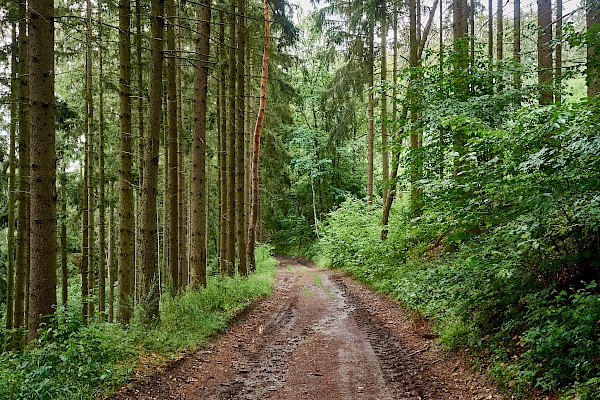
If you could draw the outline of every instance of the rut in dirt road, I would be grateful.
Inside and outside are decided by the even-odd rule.
[[[137,383],[129,390],[123,390],[113,398],[168,399],[378,399],[382,400],[399,399],[501,399],[481,376],[471,374],[458,357],[437,349],[428,330],[422,326],[415,325],[399,307],[387,298],[374,294],[342,274],[300,263],[293,259],[281,258],[276,285],[273,295],[259,304],[212,345],[210,349],[190,356],[147,381]]]

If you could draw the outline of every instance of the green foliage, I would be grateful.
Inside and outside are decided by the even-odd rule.
[[[224,329],[231,318],[254,299],[268,294],[273,286],[276,261],[269,256],[270,248],[261,245],[257,250],[257,272],[244,279],[239,277],[210,279],[206,289],[190,290],[174,298],[163,298],[161,305],[161,319],[159,325],[146,332],[139,320],[134,320],[128,328],[115,324],[82,324],[78,305],[57,311],[52,323],[42,333],[40,339],[21,352],[10,351],[0,354],[0,399],[92,399],[127,381],[140,356],[169,357],[182,351],[200,348],[211,335]],[[5,332],[5,337],[9,337],[10,332]]]
[[[398,204],[390,220],[388,240],[380,243],[380,207],[369,208],[363,201],[349,200],[328,216],[320,243],[323,253],[333,266],[350,271],[361,280],[389,293],[406,306],[432,321],[442,343],[448,347],[467,346],[489,369],[490,373],[516,395],[523,395],[532,390],[576,392],[582,398],[597,398],[600,372],[600,297],[595,281],[600,271],[600,145],[597,104],[580,102],[546,107],[527,105],[515,113],[507,108],[504,121],[489,119],[468,107],[461,109],[424,111],[424,153],[429,161],[444,154],[443,161],[426,165],[422,186],[424,190],[424,213],[413,221],[404,203]],[[472,104],[495,99],[487,96],[469,100]],[[457,149],[457,137],[462,141]]]

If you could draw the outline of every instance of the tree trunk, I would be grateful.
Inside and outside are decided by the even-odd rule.
[[[259,177],[259,168],[260,138],[263,126],[266,108],[266,99],[268,79],[268,72],[270,53],[270,19],[269,6],[267,0],[264,0],[263,5],[264,10],[265,26],[264,30],[265,40],[262,63],[262,67],[259,110],[254,131],[252,169],[252,204],[249,221],[247,250],[249,267],[249,271],[254,271],[256,267],[255,251],[257,222],[259,218],[260,206]]]
[[[132,171],[132,150],[133,152],[131,129],[131,68],[130,15],[131,9],[129,0],[119,0],[119,7],[120,79],[119,83],[120,93],[120,158],[119,181],[119,205],[118,252],[118,279],[119,283],[118,300],[118,321],[127,325],[133,315],[134,296],[134,270],[135,266],[134,251],[134,225]]]
[[[586,24],[588,41],[587,46],[586,78],[588,87],[587,90],[587,94],[589,98],[595,98],[600,91],[600,67],[599,63],[600,55],[600,47],[595,39],[600,31],[600,6],[596,0],[586,0]]]
[[[54,30],[53,26],[54,10],[53,0],[30,0],[30,80],[30,105],[30,123],[31,140],[30,163],[31,217],[30,232],[31,236],[30,255],[31,268],[30,277],[28,329],[30,340],[36,339],[41,324],[48,321],[48,316],[54,313],[56,305],[56,253],[57,249],[56,234],[56,163],[54,97]]]
[[[111,201],[109,204],[109,217],[108,240],[108,254],[107,258],[108,280],[108,322],[111,323],[114,321],[114,289],[115,279],[114,256],[114,244],[115,240],[114,235],[114,209],[112,199],[114,199],[114,186],[111,182],[109,186],[109,194]]]
[[[520,0],[514,0],[514,36],[513,55],[513,59],[516,66],[517,70],[514,75],[513,80],[515,88],[520,89],[522,84],[520,71],[521,55],[521,7]]]
[[[89,259],[88,270],[88,285],[89,291],[88,316],[93,319],[95,314],[95,307],[93,298],[95,282],[95,190],[94,167],[95,162],[94,129],[94,114],[93,95],[92,76],[93,72],[92,55],[92,43],[91,6],[91,0],[87,0],[86,23],[87,27],[86,32],[86,93],[87,115],[86,119],[87,141],[89,141],[88,154],[87,175],[88,183],[88,211],[89,215],[88,220],[88,255]]]
[[[244,122],[245,104],[245,67],[244,63],[245,57],[245,16],[246,0],[237,0],[238,15],[237,30],[237,88],[236,111],[236,153],[235,151],[236,160],[236,234],[238,261],[238,270],[240,275],[244,276],[248,275],[248,271],[246,253],[247,248],[246,235],[247,235],[244,196],[245,170],[245,126]]]
[[[370,206],[373,202],[374,178],[374,96],[374,21],[369,21],[368,54],[367,66],[368,80],[368,125],[367,148],[367,201]]]
[[[453,0],[453,41],[455,57],[456,57],[454,65],[457,77],[457,83],[459,96],[464,97],[468,91],[468,83],[466,78],[469,56],[468,58],[467,27],[468,21],[467,4],[467,0]]]
[[[61,159],[62,169],[60,183],[61,181],[60,194],[60,204],[61,222],[60,226],[61,234],[60,232],[61,240],[61,304],[63,307],[67,307],[68,295],[68,278],[67,245],[67,236],[66,217],[67,213],[66,208],[66,204],[67,200],[66,195],[66,173],[64,164]]]
[[[562,33],[563,11],[563,0],[557,0],[556,19],[556,45],[555,50],[556,54],[555,59],[555,79],[556,83],[555,96],[555,102],[560,105],[561,101],[561,89],[562,67],[562,39],[563,31]]]
[[[223,9],[219,9],[219,50],[218,52],[220,65],[218,69],[218,119],[218,173],[219,177],[218,182],[219,198],[218,235],[218,253],[219,271],[221,275],[226,274],[227,268],[227,252],[226,247],[227,227],[226,222],[227,208],[226,199],[227,189],[226,156],[227,115],[226,106],[226,94],[225,81],[226,77],[225,66],[225,21]]]
[[[411,78],[409,84],[408,100],[410,111],[410,119],[413,123],[417,121],[420,111],[420,101],[418,91],[418,77],[416,69],[419,65],[419,48],[417,18],[417,0],[409,0],[409,47],[409,65],[411,68]],[[414,217],[421,215],[421,190],[418,182],[421,178],[422,173],[419,136],[419,132],[411,125],[410,138],[411,160],[410,172],[411,190],[411,212]]]
[[[538,42],[537,46],[538,52],[538,82],[540,86],[540,91],[539,102],[543,105],[551,104],[553,100],[553,95],[550,86],[552,80],[553,70],[553,60],[551,44],[552,38],[552,9],[551,0],[537,0],[538,16]]]
[[[206,287],[207,250],[206,245],[206,152],[206,117],[209,64],[209,50],[211,5],[210,0],[202,0],[198,7],[198,35],[196,41],[196,53],[197,63],[194,76],[194,99],[192,145],[190,176],[191,201],[190,206],[191,215],[190,222],[190,256],[191,286],[196,287]]]
[[[178,154],[177,144],[179,135],[178,130],[179,122],[177,112],[178,105],[177,96],[176,65],[175,61],[178,56],[175,46],[175,38],[176,10],[174,0],[167,0],[166,6],[168,15],[168,19],[166,35],[167,43],[166,72],[167,86],[167,93],[169,140],[168,139],[169,153],[169,182],[168,193],[164,193],[170,197],[169,218],[169,228],[170,234],[168,239],[170,279],[164,281],[169,281],[175,291],[179,290],[179,249],[178,245],[179,208],[177,201],[179,189],[178,184],[179,173]]]
[[[18,163],[19,175],[17,229],[17,248],[15,278],[15,285],[14,324],[15,328],[25,327],[26,323],[25,315],[27,292],[27,277],[29,273],[30,260],[29,251],[30,246],[29,213],[30,208],[29,204],[30,196],[29,178],[30,174],[30,145],[29,131],[30,127],[29,104],[29,40],[27,30],[28,13],[26,11],[28,3],[24,0],[19,3],[19,61],[18,65],[19,71],[19,143],[18,148],[19,158]]]
[[[498,9],[497,10],[497,39],[496,37],[497,45],[497,58],[499,61],[503,60],[503,43],[504,39],[503,20],[503,0],[498,0],[497,5]]]
[[[181,56],[176,57],[177,90],[178,114],[178,138],[177,149],[179,170],[177,203],[180,208],[178,214],[179,219],[178,224],[178,244],[179,248],[178,263],[178,277],[179,287],[184,289],[188,287],[188,257],[187,240],[188,236],[187,231],[187,217],[188,209],[187,202],[186,177],[185,156],[183,152],[184,136],[183,128],[184,124],[184,113],[182,97],[183,95],[183,73],[181,65]],[[181,39],[179,17],[178,10],[177,13],[177,21],[178,33],[177,47],[179,54],[181,50]]]
[[[162,74],[164,23],[164,0],[151,0],[151,42],[148,111],[148,135],[145,145],[145,156],[143,173],[142,199],[140,212],[141,218],[140,224],[141,248],[141,259],[142,274],[141,291],[143,298],[142,305],[144,322],[148,323],[158,318],[159,306],[159,292],[157,247],[158,239],[157,214],[158,174],[160,135],[160,120],[162,100]]]
[[[489,0],[488,3],[488,56],[490,68],[492,67],[493,63],[493,46],[494,36],[493,21],[494,17],[493,10],[493,0]]]
[[[6,302],[6,329],[9,330],[14,327],[14,299],[15,277],[15,222],[16,188],[16,133],[18,117],[18,105],[17,56],[18,47],[17,36],[17,24],[12,20],[11,27],[11,69],[10,88],[11,92],[9,142],[9,155],[8,212],[7,247],[7,255]]]
[[[135,5],[135,26],[136,32],[135,37],[136,59],[136,79],[137,83],[136,87],[137,97],[137,141],[136,152],[137,156],[138,182],[135,192],[135,216],[134,247],[134,287],[135,301],[139,302],[139,292],[137,283],[141,278],[141,265],[139,221],[140,221],[141,187],[143,183],[143,177],[142,168],[144,157],[145,132],[144,127],[144,98],[145,94],[143,78],[143,63],[142,58],[143,52],[142,13],[141,0],[136,0]]]
[[[237,78],[236,73],[236,50],[237,46],[236,39],[236,0],[230,0],[229,62],[229,74],[228,78],[229,92],[228,123],[227,160],[227,221],[227,234],[226,238],[227,258],[227,274],[231,276],[235,274],[235,261],[236,257],[235,240],[235,213],[236,209],[235,176],[236,169],[235,142],[235,138],[237,130],[236,109],[237,108],[236,87]]]
[[[89,315],[89,287],[88,272],[90,263],[89,258],[89,185],[88,168],[90,156],[89,149],[89,136],[87,131],[88,127],[89,112],[87,100],[87,78],[85,78],[86,86],[86,100],[84,104],[84,135],[85,139],[84,150],[84,159],[82,183],[83,183],[82,204],[82,238],[81,249],[82,253],[80,270],[82,283],[81,287],[82,303],[82,315],[83,323],[87,323]]]
[[[388,16],[387,13],[387,1],[383,0],[382,3],[381,29],[380,33],[381,41],[381,81],[382,85],[381,102],[382,138],[382,171],[383,195],[384,203],[389,192],[389,161],[388,138],[388,130],[387,121],[388,115],[387,82],[387,27],[386,20]]]
[[[99,84],[98,88],[99,102],[99,136],[98,140],[99,144],[98,153],[98,169],[99,177],[98,181],[99,187],[98,203],[99,213],[99,252],[98,285],[98,299],[99,311],[102,321],[105,321],[106,303],[106,245],[105,241],[106,237],[105,194],[105,183],[104,130],[104,101],[103,78],[103,49],[102,45],[103,35],[102,11],[100,9],[99,14],[99,37],[100,45],[98,51],[98,60],[99,64],[98,79]]]

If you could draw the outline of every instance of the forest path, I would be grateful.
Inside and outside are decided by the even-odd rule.
[[[441,350],[435,345],[433,336],[425,324],[416,323],[393,301],[368,289],[341,273],[320,268],[294,259],[280,257],[276,285],[272,295],[255,305],[226,332],[215,339],[205,350],[190,354],[147,379],[135,382],[115,395],[114,399],[298,399],[332,400],[336,399],[407,400],[427,399],[452,400],[498,399],[502,398],[483,376],[471,373],[459,355]]]

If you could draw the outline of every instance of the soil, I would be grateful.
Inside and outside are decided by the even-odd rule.
[[[157,370],[154,375],[132,381],[114,395],[112,399],[305,399],[332,400],[336,399],[403,400],[431,399],[448,400],[503,399],[483,375],[471,372],[462,355],[440,349],[435,342],[435,337],[425,323],[415,320],[395,302],[384,296],[373,292],[342,273],[320,268],[301,260],[280,257],[275,289],[271,296],[255,304],[234,322],[227,332],[217,337],[204,350],[187,355],[180,360]]]

